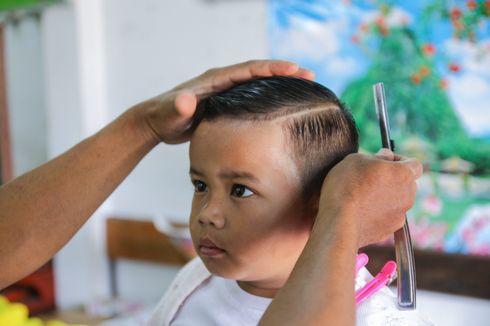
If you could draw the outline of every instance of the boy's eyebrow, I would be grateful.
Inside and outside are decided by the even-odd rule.
[[[193,175],[203,176],[203,174],[191,166],[189,172],[189,174],[195,174]]]
[[[240,171],[234,170],[236,171],[230,170],[232,171],[222,172],[219,175],[220,178],[229,179],[238,178],[242,178],[249,179],[255,182],[260,183],[260,180],[255,176],[251,173],[246,171]],[[192,174],[199,176],[203,176],[203,173],[202,173],[194,168],[195,167],[190,167],[189,173]]]
[[[231,179],[236,178],[240,178],[249,179],[255,182],[260,183],[259,179],[252,174],[252,173],[245,171],[230,171],[226,172],[221,172],[219,175],[220,178]]]

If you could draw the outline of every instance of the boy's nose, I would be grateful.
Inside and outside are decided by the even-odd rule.
[[[211,201],[204,204],[199,213],[198,220],[201,225],[205,225],[214,226],[215,228],[222,229],[225,225],[225,220],[221,206],[219,201]]]

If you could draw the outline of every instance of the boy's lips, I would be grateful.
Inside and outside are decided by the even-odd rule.
[[[219,255],[225,253],[225,250],[219,247],[212,241],[208,238],[204,238],[199,241],[199,251],[202,255],[206,256],[210,256],[210,257]]]

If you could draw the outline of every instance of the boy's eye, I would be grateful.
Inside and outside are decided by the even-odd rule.
[[[197,180],[193,182],[194,186],[195,193],[196,192],[206,192],[207,190],[207,186],[204,182]]]
[[[234,184],[231,191],[231,195],[236,197],[240,197],[244,198],[252,196],[254,193],[249,189],[246,186],[238,184]]]

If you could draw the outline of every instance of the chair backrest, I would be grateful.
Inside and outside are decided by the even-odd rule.
[[[117,297],[116,266],[116,259],[127,259],[181,266],[187,263],[189,259],[183,252],[173,245],[170,239],[155,228],[153,222],[149,220],[140,220],[124,218],[112,217],[107,219],[106,229],[107,251],[110,263],[111,292],[113,297]]]

